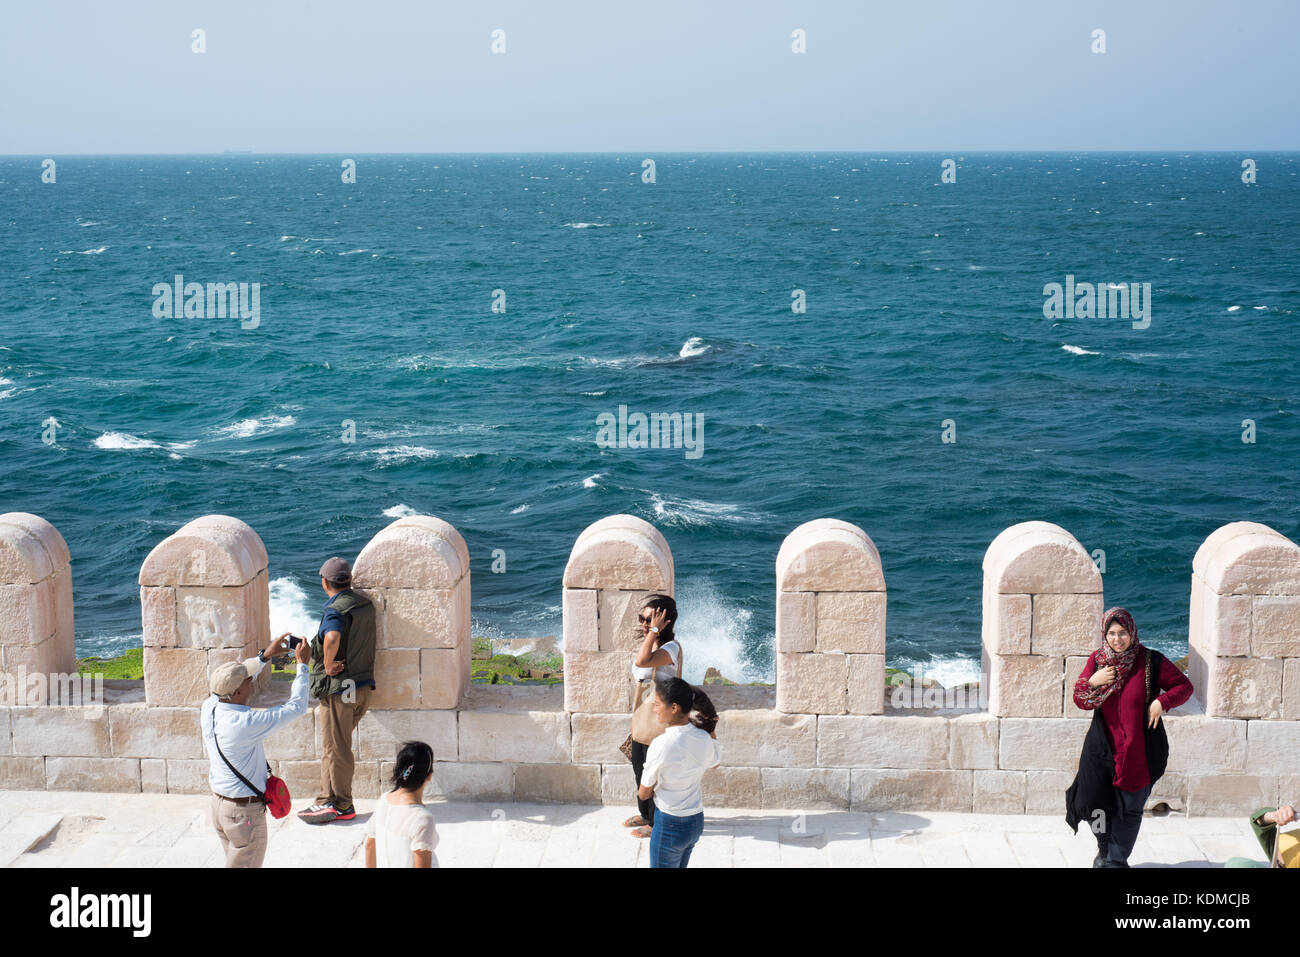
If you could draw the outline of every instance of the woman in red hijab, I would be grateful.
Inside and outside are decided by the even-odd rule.
[[[1101,647],[1091,654],[1074,686],[1074,700],[1078,708],[1095,712],[1083,749],[1076,779],[1067,792],[1067,823],[1077,830],[1078,821],[1087,820],[1097,837],[1099,850],[1093,867],[1126,867],[1140,828],[1144,806],[1156,781],[1163,775],[1168,757],[1168,742],[1161,719],[1163,712],[1186,702],[1194,690],[1188,678],[1164,656],[1139,644],[1135,622],[1128,611],[1116,606],[1103,614]]]

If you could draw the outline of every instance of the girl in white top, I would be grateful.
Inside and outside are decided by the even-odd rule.
[[[717,714],[706,694],[679,678],[672,678],[656,684],[654,707],[656,716],[667,729],[650,744],[638,794],[642,798],[653,798],[657,811],[650,844],[650,867],[685,868],[694,847],[703,833],[704,820],[701,782],[703,774],[720,763],[721,753],[716,737]]]
[[[672,632],[678,615],[674,600],[667,595],[654,594],[649,596],[637,619],[643,640],[632,662],[633,675],[639,682],[649,680],[658,681],[681,676],[682,649]],[[638,814],[624,821],[624,826],[633,828],[632,835],[639,838],[650,837],[656,808],[652,801],[638,799]],[[636,782],[639,788],[649,745],[633,740],[630,757]]]
[[[405,742],[399,750],[393,779],[394,789],[380,797],[366,828],[365,860],[367,868],[429,868],[438,866],[433,853],[438,840],[432,812],[422,804],[421,797],[433,771],[433,751],[427,744],[420,742]]]

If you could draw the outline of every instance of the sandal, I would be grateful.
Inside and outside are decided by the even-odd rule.
[[[652,828],[643,826],[641,827],[636,827],[630,832],[632,836],[639,838],[649,838],[652,834]]]
[[[635,827],[649,827],[651,823],[639,815],[636,815],[625,820],[622,826],[630,828]]]

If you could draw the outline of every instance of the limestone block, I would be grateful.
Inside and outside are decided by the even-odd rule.
[[[780,653],[803,653],[816,651],[816,594],[811,592],[790,592],[778,591],[776,601],[776,651]]]
[[[1167,805],[1171,811],[1185,812],[1187,806],[1188,784],[1188,775],[1174,772],[1166,772],[1155,784],[1143,809],[1150,809],[1161,803]]]
[[[1010,655],[1026,655],[1030,653],[1033,618],[1032,609],[1032,596],[1025,594],[999,594],[996,590],[996,584],[986,581],[983,592],[984,616],[982,631],[984,648],[991,654]]]
[[[706,771],[702,778],[702,797],[706,810],[711,807],[758,808],[762,806],[761,775],[760,769],[755,767],[741,767],[719,766]]]
[[[1251,656],[1272,658],[1300,657],[1300,596],[1266,596],[1258,595],[1253,597],[1251,640]]]
[[[426,648],[419,651],[420,663],[421,706],[430,709],[455,709],[470,682],[468,663],[459,649],[436,649]]]
[[[428,648],[451,649],[456,647],[468,631],[469,619],[468,591],[463,585],[453,588],[404,588],[394,587],[372,590],[382,596],[383,622],[383,648]]]
[[[267,556],[263,543],[250,526],[235,518],[213,515],[193,520],[165,539],[150,552],[140,570],[138,583],[143,586],[185,585],[202,586],[238,586],[246,584],[267,567]]]
[[[550,763],[563,764],[569,761],[570,739],[569,716],[562,712],[514,712],[464,711],[459,714],[459,755],[461,760],[470,762],[481,761],[519,762],[525,759],[532,764]]]
[[[109,730],[108,709],[58,706],[35,706],[10,708],[12,725],[12,750],[15,755],[38,756],[107,756],[111,754]]]
[[[169,759],[165,761],[167,793],[180,794],[211,794],[212,790],[209,780],[210,765],[208,760],[176,759]]]
[[[994,715],[986,713],[972,713],[956,716],[947,720],[949,735],[948,766],[954,769],[994,769],[998,767],[998,753],[999,719]],[[980,778],[976,775],[977,785]]]
[[[1213,717],[1176,715],[1163,717],[1170,750],[1167,770],[1172,772],[1197,774],[1241,772],[1246,770],[1246,761],[1248,749],[1246,721]]]
[[[850,714],[882,714],[884,709],[885,675],[885,656],[881,654],[864,655],[850,654],[848,658],[849,671],[848,676],[847,709]]]
[[[610,763],[602,765],[602,803],[606,805],[635,807],[637,802],[635,779],[630,765],[624,759],[622,764]],[[707,779],[711,772],[705,772],[705,779]],[[714,802],[713,806],[724,806]],[[757,769],[748,769],[753,770],[757,776]],[[706,794],[705,801],[709,801]]]
[[[294,799],[316,797],[321,789],[321,761],[289,760],[273,761],[273,773],[283,779]],[[366,775],[368,766],[370,775],[375,776],[376,762],[357,761],[355,765],[353,789],[356,797],[356,781]]]
[[[1088,728],[1086,723],[1063,718],[1046,719],[1002,718],[999,730],[999,768],[1011,770],[1057,770],[1075,772]]]
[[[1015,770],[1001,770],[981,769],[973,771],[973,813],[980,813],[1021,815],[1025,813],[1027,791],[1026,772]]]
[[[885,640],[886,596],[884,592],[822,592],[816,596],[816,651],[826,653],[885,654]]]
[[[147,758],[140,760],[140,771],[141,791],[145,793],[166,793],[166,761],[160,758],[155,759]]]
[[[1288,658],[1284,663],[1282,718],[1286,720],[1300,720],[1300,658]]]
[[[1189,633],[1189,641],[1209,656],[1247,656],[1251,655],[1252,599],[1250,595],[1217,595],[1198,579],[1193,579],[1192,609],[1196,612]]]
[[[813,653],[809,654],[777,654],[776,710],[788,713],[821,714],[843,714],[847,711],[848,660],[847,655]]]
[[[27,684],[27,676],[38,675],[53,675],[65,673],[59,666],[60,657],[59,642],[53,637],[34,645],[28,644],[0,645],[0,670],[12,676],[15,703],[30,701],[27,695],[32,693]]]
[[[1068,531],[1047,522],[1026,522],[1006,529],[995,538],[986,553],[983,565],[986,580],[1001,594],[1025,594],[1102,593],[1102,582],[1100,574],[1088,553]]]
[[[143,662],[147,703],[158,706],[197,706],[209,694],[207,653],[201,649],[144,647]]]
[[[1025,772],[1026,788],[1025,814],[1059,814],[1063,816],[1065,811],[1065,794],[1072,783],[1077,769],[1067,771],[1053,770],[1030,770]],[[1079,828],[1090,825],[1086,822]]]
[[[516,764],[514,782],[516,801],[570,804],[602,804],[601,767],[596,765]]]
[[[629,656],[639,648],[643,640],[637,618],[651,592],[644,590],[622,590],[603,588],[598,591],[598,647],[601,652],[619,652]]]
[[[594,543],[598,544],[609,532],[616,531],[626,534],[630,540],[642,545],[655,557],[660,566],[660,575],[666,575],[666,587],[662,585],[615,582],[610,585],[581,585],[565,580],[565,586],[582,587],[614,587],[628,588],[643,587],[669,595],[673,595],[673,567],[670,548],[662,533],[650,523],[636,516],[620,514],[603,518],[585,528],[575,542],[573,553],[594,551],[589,547]],[[666,558],[666,569],[662,566]]]
[[[1262,776],[1271,775],[1300,775],[1300,722],[1251,720],[1247,722],[1245,772],[1249,774]]]
[[[428,789],[435,797],[449,801],[512,801],[514,797],[514,773],[512,765],[499,763],[469,763],[435,762],[433,781]]]
[[[603,713],[631,713],[633,680],[631,676],[629,655],[619,652],[579,652],[571,653],[566,651],[564,665],[564,709],[570,712]]]
[[[469,574],[468,550],[460,533],[448,523],[431,516],[409,516],[396,520],[375,535],[362,550],[353,566],[353,581],[355,586],[363,589],[386,588],[450,589]]]
[[[1300,547],[1272,529],[1255,523],[1232,523],[1236,525],[1252,525],[1254,528],[1241,528],[1230,533],[1228,537],[1217,539],[1218,530],[1206,539],[1194,561],[1194,573],[1200,576],[1211,590],[1220,595],[1300,595]]]
[[[198,759],[205,755],[201,737],[198,708],[150,707],[143,704],[122,704],[106,709],[112,744],[111,755],[119,757]],[[82,751],[81,754],[94,755],[109,753],[98,751]]]
[[[598,591],[593,589],[562,588],[563,648],[565,655],[578,652],[596,652],[600,650],[597,614],[597,599]]]
[[[1079,708],[1074,699],[1074,685],[1081,674],[1090,656],[1070,656],[1065,659],[1064,668],[1064,700],[1063,704],[1065,717],[1091,719],[1093,711]]]
[[[317,744],[320,736],[317,727],[318,707],[309,706],[307,712],[300,718],[281,726],[263,741],[264,751],[267,759],[272,761],[287,760],[298,760],[307,761],[320,759]],[[366,718],[373,713],[368,711]]]
[[[973,804],[973,770],[910,770],[853,768],[851,772],[851,809],[855,811],[947,811],[970,812]]]
[[[1217,775],[1193,774],[1189,776],[1188,803],[1188,816],[1246,816],[1262,806],[1277,806],[1279,791],[1279,776],[1274,774],[1260,776],[1239,774]]]
[[[171,648],[180,647],[180,638],[176,615],[176,589],[170,586],[148,587],[141,586],[140,592],[143,632],[143,644],[147,647],[164,647]]]
[[[28,513],[6,513],[0,516],[0,581],[15,584],[33,584],[44,581],[59,567],[68,563],[52,553],[41,533],[26,523],[12,521],[13,516]]]
[[[422,707],[421,694],[421,649],[377,649],[375,653],[374,671],[375,689],[371,696],[370,707],[377,709],[416,709]],[[438,687],[436,677],[430,676],[434,688]]]
[[[586,764],[628,762],[619,749],[630,733],[631,719],[629,714],[598,714],[574,713],[571,719],[571,759],[574,764]]]
[[[1097,594],[1037,594],[1033,596],[1033,622],[1031,636],[1031,652],[1035,655],[1050,656],[1087,655],[1097,646],[1100,637],[1103,608],[1103,595]]]
[[[721,746],[722,764],[733,767],[816,767],[817,716],[786,714],[765,710],[723,710],[715,733]]]
[[[0,756],[0,790],[45,790],[45,758],[30,756]]]
[[[621,528],[607,528],[590,535],[584,533],[575,543],[563,575],[563,586],[574,588],[623,589],[669,593],[672,580],[672,562],[670,553],[653,538],[636,530]]]
[[[761,772],[761,790],[762,808],[788,810],[798,812],[817,810],[848,810],[850,803],[850,771],[846,768],[763,768]]]
[[[1209,672],[1205,695],[1206,713],[1213,716],[1242,718],[1280,718],[1282,710],[1282,691],[1283,659],[1229,658],[1219,657],[1208,660]]]
[[[392,789],[395,764],[365,761],[357,763],[353,777],[352,790],[354,798],[372,800]]]
[[[46,789],[51,790],[139,793],[141,787],[139,759],[130,758],[59,757],[50,756],[45,759]]]
[[[886,591],[883,571],[877,548],[862,529],[850,523],[832,519],[816,519],[799,526],[788,535],[779,549],[776,566],[778,592],[841,592]]]
[[[939,716],[882,715],[878,716],[820,716],[817,727],[817,762],[818,766],[841,767],[946,769],[949,750],[949,721]]]
[[[457,761],[459,754],[458,731],[458,713],[453,710],[382,710],[370,709],[358,725],[358,756],[367,760],[394,761],[401,746],[408,741],[424,742],[433,749],[435,761]]]
[[[0,584],[0,635],[0,641],[12,645],[37,645],[53,637],[56,629],[55,591],[53,586],[48,580],[34,584]]]
[[[176,589],[176,606],[177,632],[180,648],[241,648],[255,637],[247,632],[247,606],[251,603],[255,589],[251,584],[243,587],[186,587]]]
[[[1055,656],[1017,655],[1013,656],[991,655],[989,661],[991,667],[989,701],[989,712],[1004,717],[1061,717],[1063,713],[1063,700],[1064,658]]]
[[[8,706],[0,705],[0,755],[12,755],[11,717],[10,713],[12,709]]]

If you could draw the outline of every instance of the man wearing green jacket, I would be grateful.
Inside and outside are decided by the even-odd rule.
[[[308,824],[324,824],[355,819],[352,789],[355,761],[352,751],[353,732],[367,710],[375,685],[374,674],[376,627],[374,608],[369,600],[351,590],[352,569],[346,560],[336,557],[326,561],[320,571],[322,588],[328,596],[317,636],[312,640],[311,692],[320,702],[318,717],[321,724],[321,790],[314,805],[297,815]]]
[[[1226,862],[1225,867],[1273,867],[1300,868],[1300,834],[1294,831],[1285,833],[1280,832],[1279,828],[1295,821],[1297,817],[1295,807],[1288,805],[1277,808],[1266,807],[1259,809],[1250,816],[1250,824],[1270,864],[1246,858],[1233,858]]]

